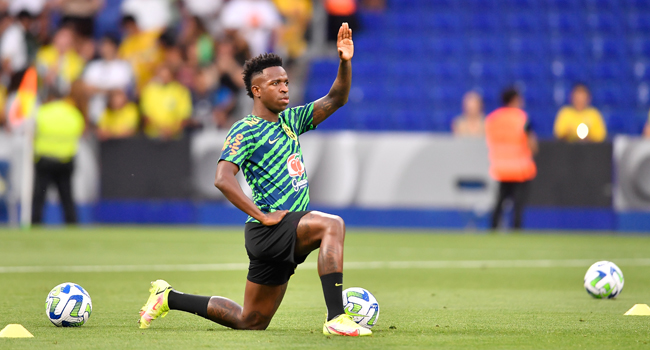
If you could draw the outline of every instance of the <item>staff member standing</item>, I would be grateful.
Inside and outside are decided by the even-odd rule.
[[[32,223],[37,224],[42,223],[42,216],[48,187],[52,182],[56,185],[63,208],[65,222],[73,225],[77,221],[75,205],[73,199],[71,182],[74,166],[74,158],[77,153],[79,140],[83,133],[85,125],[83,116],[73,103],[51,91],[47,103],[40,106],[36,116],[36,122],[34,144],[35,162],[35,179],[33,201]]]
[[[514,219],[513,226],[516,230],[522,227],[523,212],[527,199],[531,180],[536,176],[536,166],[533,159],[533,154],[537,152],[538,147],[536,137],[530,126],[527,115],[523,110],[523,99],[515,89],[506,89],[502,95],[503,106],[487,116],[485,123],[486,138],[489,151],[490,165],[490,172],[492,177],[499,182],[499,190],[491,224],[492,230],[497,228],[501,217],[503,204],[506,199],[512,199],[514,203]]]

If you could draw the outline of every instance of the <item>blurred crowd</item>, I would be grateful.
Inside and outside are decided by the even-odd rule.
[[[126,137],[142,132],[150,138],[171,139],[200,128],[229,128],[232,123],[249,112],[250,103],[243,92],[242,70],[246,59],[270,51],[281,55],[292,79],[303,79],[305,69],[291,69],[305,66],[310,26],[314,10],[312,0],[125,0],[121,2],[119,27],[98,37],[95,31],[96,16],[111,0],[0,0],[0,125],[6,125],[8,110],[26,70],[35,65],[39,76],[38,92],[41,103],[63,98],[77,108],[101,140]],[[324,6],[329,16],[330,26],[337,29],[341,22],[354,20],[357,0],[324,0]],[[369,6],[383,6],[383,1],[367,0]],[[293,91],[293,103],[300,102],[300,94]]]

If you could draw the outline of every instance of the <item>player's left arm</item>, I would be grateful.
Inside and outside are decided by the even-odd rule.
[[[354,52],[354,47],[352,39],[352,31],[349,27],[348,23],[343,23],[339,30],[337,40],[337,46],[340,62],[337,77],[327,95],[314,102],[313,111],[313,118],[312,123],[315,127],[334,113],[334,112],[347,103],[351,86],[352,74],[351,62]]]

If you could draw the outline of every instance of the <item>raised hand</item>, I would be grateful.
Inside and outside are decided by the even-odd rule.
[[[353,57],[354,53],[354,46],[352,38],[352,31],[349,27],[348,23],[343,23],[339,30],[337,40],[337,47],[339,56],[341,60],[345,61],[349,61]]]

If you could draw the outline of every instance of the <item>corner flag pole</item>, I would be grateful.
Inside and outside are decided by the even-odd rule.
[[[35,122],[34,118],[37,93],[37,83],[38,79],[35,67],[30,67],[26,71],[17,92],[9,111],[9,119],[11,127],[15,130],[22,125],[24,132],[23,136],[22,169],[22,183],[20,195],[20,226],[24,229],[31,229],[32,200],[34,179],[34,164],[33,160],[34,154],[33,149]]]

